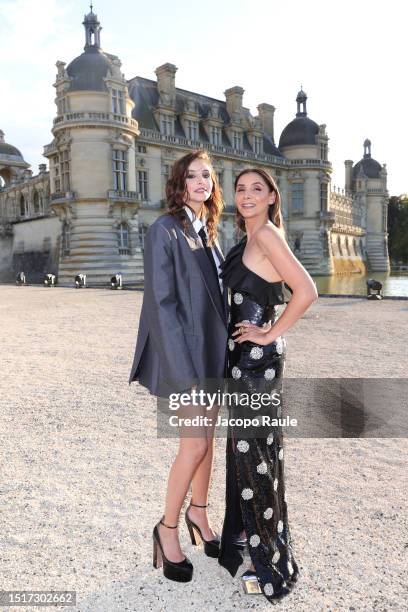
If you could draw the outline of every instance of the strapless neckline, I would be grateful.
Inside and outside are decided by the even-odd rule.
[[[245,237],[229,251],[224,261],[220,264],[221,271],[220,275],[224,284],[237,291],[243,291],[252,295],[257,302],[262,305],[287,303],[290,299],[292,292],[290,288],[283,280],[279,281],[268,281],[247,267],[242,261],[242,257],[246,244],[246,237]]]

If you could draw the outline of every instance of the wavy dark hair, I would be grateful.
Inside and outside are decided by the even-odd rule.
[[[262,178],[267,185],[270,192],[275,192],[276,196],[274,204],[269,205],[268,214],[269,220],[282,231],[282,232],[285,237],[285,229],[283,225],[283,219],[281,211],[281,198],[279,190],[275,180],[268,172],[263,169],[257,168],[246,168],[239,173],[236,178],[234,184],[234,189],[235,193],[240,178],[244,175],[250,173],[256,173]],[[245,220],[236,208],[236,223],[240,231],[246,234],[245,227]]]
[[[210,173],[213,184],[211,194],[208,200],[204,202],[207,214],[208,245],[212,245],[217,236],[217,227],[224,205],[222,195],[222,191],[219,185],[218,179],[213,167],[211,159],[207,151],[200,149],[187,154],[175,162],[172,168],[171,173],[166,186],[167,212],[177,217],[182,223],[185,230],[187,226],[187,218],[183,207],[189,203],[186,201],[187,191],[186,179],[190,165],[195,159],[200,159],[206,162],[210,167]]]

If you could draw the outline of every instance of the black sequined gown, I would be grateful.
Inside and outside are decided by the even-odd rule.
[[[227,443],[227,466],[226,507],[219,562],[234,576],[244,559],[234,543],[235,538],[245,529],[248,543],[248,550],[264,595],[269,601],[275,601],[290,591],[298,576],[298,567],[293,556],[285,495],[282,427],[270,426],[251,431],[238,427],[230,427]],[[239,391],[247,394],[280,392],[284,367],[286,344],[282,336],[269,345],[263,346],[248,342],[240,344],[234,342],[231,335],[237,329],[234,324],[246,320],[259,326],[268,321],[274,323],[277,315],[276,305],[288,302],[291,295],[290,288],[282,282],[268,282],[247,268],[241,261],[246,242],[245,238],[230,251],[222,265],[221,277],[225,285],[231,288],[231,315],[229,325],[227,380],[229,392]],[[259,411],[274,418],[282,417],[283,397],[279,394],[279,403],[273,402]],[[230,409],[230,417],[247,415],[251,409],[239,405]]]

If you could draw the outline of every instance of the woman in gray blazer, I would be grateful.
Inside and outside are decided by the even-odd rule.
[[[171,398],[174,394],[209,388],[209,382],[222,384],[225,373],[227,337],[227,299],[218,276],[218,266],[224,260],[217,241],[217,226],[223,207],[221,192],[208,154],[204,151],[194,151],[176,161],[166,187],[167,211],[150,226],[145,237],[144,264],[145,288],[136,347],[129,383],[136,380],[157,397]],[[214,426],[218,410],[208,411],[205,406],[190,405],[178,411],[178,416],[192,416],[207,417],[200,427],[179,426],[180,439],[178,452],[169,472],[164,515],[153,531],[153,561],[155,567],[163,566],[163,573],[169,579],[186,582],[192,579],[193,566],[181,550],[177,527],[182,506],[191,484],[192,497],[185,517],[193,545],[203,540],[205,553],[211,557],[218,557],[220,539],[210,526],[207,514],[208,493],[213,460]]]

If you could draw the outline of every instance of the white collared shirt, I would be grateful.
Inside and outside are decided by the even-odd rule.
[[[187,213],[195,231],[196,231],[197,235],[203,226],[208,239],[208,233],[206,225],[201,219],[196,217],[193,222],[193,214],[191,210],[188,206],[184,206],[184,209]],[[216,264],[218,275],[221,271],[220,266],[220,261],[216,251],[212,246],[211,248],[212,254],[214,258]],[[221,292],[223,291],[223,285],[222,280],[219,276],[218,278],[220,286]]]

